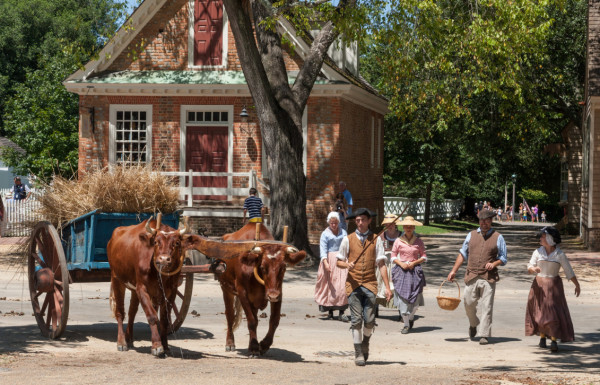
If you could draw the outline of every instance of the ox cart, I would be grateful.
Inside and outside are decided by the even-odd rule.
[[[64,224],[59,231],[49,222],[42,221],[35,225],[28,244],[28,279],[33,310],[38,325],[43,335],[55,339],[61,336],[67,324],[69,309],[69,284],[80,282],[110,282],[110,267],[108,261],[106,248],[115,228],[137,224],[149,218],[152,214],[118,213],[102,213],[95,210]],[[188,310],[192,294],[193,272],[208,272],[203,266],[194,266],[190,271],[183,269],[175,303],[172,306],[170,315],[173,332],[182,325]],[[179,217],[177,213],[162,215],[162,222],[174,228],[178,227]]]

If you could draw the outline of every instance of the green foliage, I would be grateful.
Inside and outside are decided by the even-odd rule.
[[[62,84],[65,78],[96,55],[101,47],[116,30],[118,22],[123,19],[127,8],[127,1],[117,0],[5,0],[0,3],[0,135],[5,135],[29,152],[25,159],[15,153],[7,151],[3,158],[8,165],[16,167],[19,173],[33,172],[46,175],[54,168],[68,173],[77,168],[77,96],[67,93]]]
[[[551,203],[548,195],[544,192],[539,190],[529,189],[522,189],[519,194],[522,197],[527,200],[530,206],[537,204],[543,205],[547,205]]]
[[[384,179],[386,194],[417,196],[423,197],[429,185],[432,198],[474,198],[478,200],[490,200],[497,205],[503,204],[505,184],[513,173],[518,174],[517,187],[547,191],[550,201],[558,201],[559,175],[559,159],[544,154],[544,145],[561,141],[560,132],[569,121],[579,122],[578,100],[582,100],[585,58],[586,1],[580,0],[542,1],[512,1],[495,0],[475,1],[393,0],[389,14],[376,19],[377,31],[361,62],[365,77],[389,98],[391,113],[385,121],[385,162]]]
[[[26,151],[25,156],[13,151],[8,152],[4,157],[5,162],[20,174],[32,174],[42,177],[48,177],[56,172],[70,178],[77,169],[78,153],[78,96],[70,93],[61,85],[61,81],[77,69],[77,64],[71,55],[63,55],[44,58],[41,69],[26,73],[26,81],[15,87],[16,95],[7,102],[7,112],[5,116],[6,132],[11,139]]]

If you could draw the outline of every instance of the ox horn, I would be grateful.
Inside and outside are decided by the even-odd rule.
[[[189,216],[184,216],[184,229],[181,229],[180,231],[180,235],[188,234],[191,233],[189,226]]]
[[[251,253],[256,254],[262,254],[262,252],[263,252],[261,247],[258,246],[254,247],[251,251]]]
[[[265,286],[265,284],[264,280],[260,277],[258,273],[257,266],[255,266],[253,272],[254,272],[254,276],[257,281],[262,285]]]
[[[150,221],[152,220],[153,216],[151,216],[146,222],[145,228],[148,234],[153,235],[155,234],[157,230],[152,228],[150,225]]]
[[[300,251],[296,248],[291,246],[286,248],[286,253],[288,254],[292,254],[297,253]]]

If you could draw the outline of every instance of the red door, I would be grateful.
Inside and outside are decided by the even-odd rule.
[[[195,65],[206,65],[216,66],[222,64],[222,45],[223,23],[223,7],[222,0],[195,0],[194,39],[195,44],[194,61]]]
[[[186,171],[191,169],[195,172],[227,172],[228,127],[188,127],[186,137]],[[193,178],[194,187],[227,187],[227,176],[217,177],[202,176]],[[227,200],[227,195],[194,195],[193,200]]]

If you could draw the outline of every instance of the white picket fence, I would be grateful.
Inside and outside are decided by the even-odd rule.
[[[409,215],[420,221],[424,220],[425,208],[426,199],[421,198],[387,197],[384,197],[384,214],[400,214],[408,205],[408,207],[403,216]],[[444,200],[440,202],[431,202],[430,220],[446,220],[458,217],[464,204],[464,201],[460,199],[454,200]]]
[[[31,225],[43,219],[39,214],[40,203],[36,198],[35,189],[29,199],[16,201],[11,198],[11,189],[0,189],[1,198],[4,206],[4,218],[0,224],[2,237],[28,237],[30,234]]]
[[[180,200],[185,201],[188,207],[193,207],[193,195],[219,195],[226,196],[229,201],[235,196],[247,197],[249,188],[262,186],[262,190],[267,192],[267,194],[260,194],[264,204],[268,207],[270,202],[269,186],[260,178],[259,179],[255,170],[251,170],[247,172],[195,172],[191,169],[186,172],[171,172],[173,171],[160,172],[164,175],[169,176],[179,177]],[[193,181],[193,177],[227,177],[227,187],[201,187],[193,185],[190,181]],[[237,183],[238,187],[234,187],[234,178],[238,178]]]

